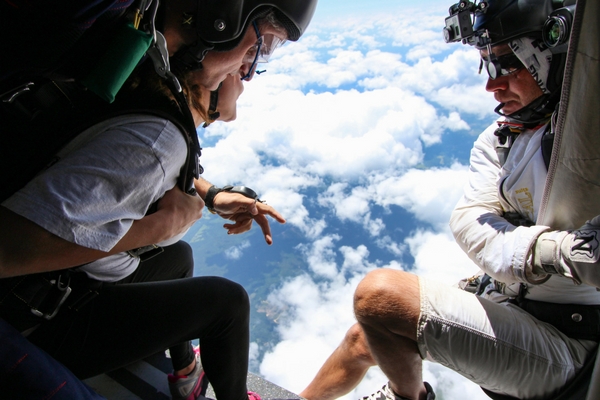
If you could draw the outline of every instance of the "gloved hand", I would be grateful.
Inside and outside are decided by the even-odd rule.
[[[556,231],[543,233],[538,237],[533,250],[533,265],[532,272],[539,277],[548,274],[558,274],[572,279],[576,282],[588,284],[593,286],[600,287],[600,217],[599,215],[577,230],[571,232],[565,231]]]

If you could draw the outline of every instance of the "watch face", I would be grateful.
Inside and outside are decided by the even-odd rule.
[[[244,195],[244,196],[249,198],[258,200],[258,196],[256,192],[253,190],[247,187],[243,186],[236,186],[232,187],[227,191],[237,193]]]

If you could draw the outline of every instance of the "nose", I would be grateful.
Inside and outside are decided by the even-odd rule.
[[[249,63],[244,63],[240,69],[240,74],[241,80],[247,81],[251,81],[255,75],[256,69],[257,64]]]
[[[493,92],[501,90],[506,90],[508,87],[508,81],[507,77],[503,76],[495,79],[488,78],[485,89],[489,92]]]

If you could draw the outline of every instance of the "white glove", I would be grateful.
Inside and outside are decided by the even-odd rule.
[[[585,283],[593,286],[600,287],[600,216],[593,219],[577,230],[572,232],[564,231],[557,231],[542,233],[535,243],[533,255],[533,275],[558,274],[571,279],[578,283]]]

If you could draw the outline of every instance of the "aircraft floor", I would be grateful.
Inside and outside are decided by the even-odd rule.
[[[172,369],[169,359],[165,357],[164,353],[160,353],[141,361],[112,372],[87,379],[85,382],[97,392],[109,400],[169,400],[170,396],[166,376]],[[256,374],[248,373],[248,389],[259,394],[263,400],[287,399],[292,400],[302,399],[299,396],[266,380]],[[209,386],[207,393],[208,398],[215,399],[213,388]]]

